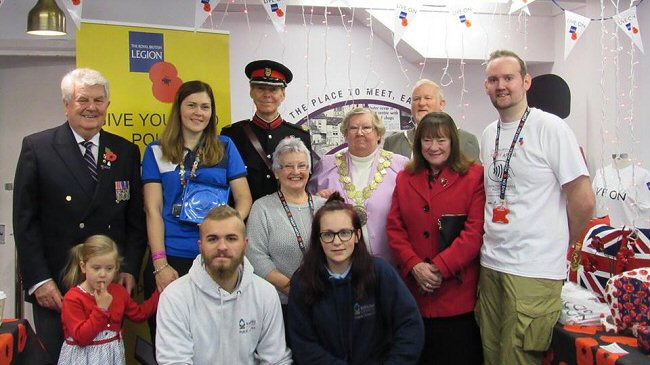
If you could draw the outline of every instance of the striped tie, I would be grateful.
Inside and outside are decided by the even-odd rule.
[[[93,143],[92,141],[85,141],[80,144],[86,148],[84,155],[84,159],[86,163],[87,168],[93,181],[97,182],[98,178],[97,173],[97,168],[95,159],[92,153],[92,149]]]

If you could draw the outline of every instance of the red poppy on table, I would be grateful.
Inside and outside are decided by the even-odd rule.
[[[14,340],[13,335],[9,333],[0,334],[0,365],[7,365],[11,364],[13,360],[13,356]]]
[[[619,359],[620,355],[609,352],[601,348],[599,348],[596,353],[596,364],[599,365],[615,365],[617,360]]]
[[[592,347],[598,346],[598,342],[596,339],[589,337],[580,337],[575,340],[576,355],[577,365],[594,365],[594,359],[592,351]]]

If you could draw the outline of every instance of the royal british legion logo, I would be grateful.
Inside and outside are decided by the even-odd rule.
[[[155,64],[164,60],[164,41],[162,33],[151,33],[131,31],[129,33],[129,48],[130,72],[149,72],[150,67]]]

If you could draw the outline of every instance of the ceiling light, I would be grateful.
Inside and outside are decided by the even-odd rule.
[[[37,4],[29,11],[27,23],[27,34],[46,36],[55,36],[66,35],[65,16],[64,12],[59,8],[54,0],[38,0]]]

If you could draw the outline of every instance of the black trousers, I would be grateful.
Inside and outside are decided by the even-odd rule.
[[[156,288],[156,284],[153,272],[153,263],[150,257],[148,258],[143,277],[144,295],[146,300],[152,295]],[[178,276],[180,277],[188,273],[194,259],[184,258],[179,257],[167,256],[167,263],[178,272]],[[149,329],[152,343],[155,348],[156,320],[156,316],[154,313],[148,320]]]
[[[421,365],[427,364],[434,365],[448,364],[461,365],[479,365],[483,364],[482,348],[479,328],[475,320],[473,312],[451,317],[433,318],[423,318],[425,330],[425,342],[419,363]]]
[[[42,307],[36,302],[32,306],[33,309],[34,323],[37,334],[40,338],[46,350],[50,356],[55,365],[58,361],[64,338],[61,317],[61,313]]]

